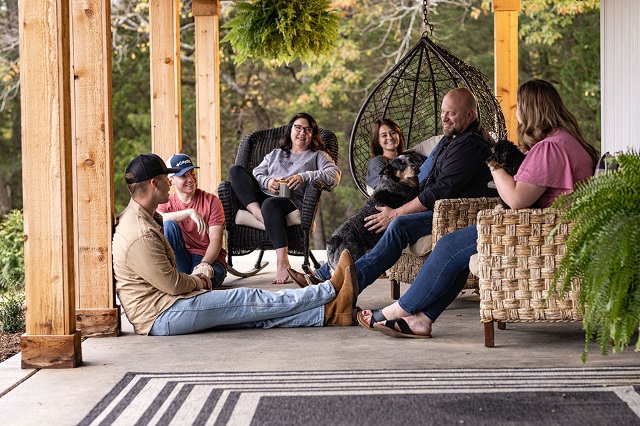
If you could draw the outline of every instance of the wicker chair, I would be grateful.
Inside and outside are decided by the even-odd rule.
[[[425,237],[423,242],[419,242],[415,245],[426,244],[431,238],[431,250],[440,238],[449,233],[476,224],[477,215],[479,211],[492,208],[501,202],[499,197],[488,198],[446,199],[436,201],[434,208],[432,235]],[[400,282],[409,283],[413,282],[430,252],[421,253],[411,246],[404,250],[400,258],[392,268],[386,272],[391,282],[391,297],[398,300],[400,294]],[[465,288],[477,288],[478,280],[471,273]]]
[[[578,303],[580,284],[575,278],[570,289],[561,300],[556,292],[551,293],[550,289],[553,285],[556,268],[565,254],[567,237],[572,227],[571,223],[562,223],[552,239],[548,238],[551,231],[561,220],[555,209],[548,209],[492,210],[484,210],[478,213],[478,266],[481,320],[484,324],[485,340],[485,347],[494,347],[494,322],[498,322],[499,329],[504,329],[507,322],[565,322],[582,320]]]
[[[239,211],[244,209],[234,194],[229,181],[222,181],[218,188],[218,195],[223,205],[225,216],[226,238],[226,244],[228,255],[228,271],[234,275],[242,277],[252,276],[256,274],[266,266],[268,262],[261,263],[265,249],[272,249],[273,247],[265,231],[249,225],[237,223],[236,217]],[[313,262],[315,268],[321,267],[310,250],[310,239],[316,212],[322,191],[331,191],[330,187],[324,182],[318,179],[306,187],[302,211],[297,220],[289,221],[290,225],[287,230],[289,255],[304,256],[302,268],[309,273],[309,259]],[[258,131],[245,136],[238,149],[235,164],[242,165],[251,170],[261,162],[266,154],[278,147],[280,139],[286,131],[286,125],[277,128]],[[261,250],[255,265],[253,269],[247,272],[241,272],[233,269],[233,256],[247,255],[257,249]],[[325,148],[337,164],[338,158],[338,145],[337,138],[333,132],[320,128],[320,135]],[[288,220],[299,213],[294,212],[288,216]]]

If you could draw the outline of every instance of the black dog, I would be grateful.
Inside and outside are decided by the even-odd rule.
[[[417,153],[406,153],[397,157],[381,170],[381,179],[373,194],[361,208],[335,231],[327,243],[327,251],[328,261],[333,271],[337,265],[340,255],[344,249],[348,249],[355,261],[361,257],[380,240],[382,233],[377,233],[366,229],[364,225],[364,218],[379,213],[375,206],[387,206],[393,208],[398,208],[418,195],[418,178],[419,170]]]
[[[509,175],[514,176],[518,170],[526,155],[522,153],[517,146],[510,141],[504,139],[502,140],[498,140],[491,148],[491,155],[485,162],[491,167],[495,167],[496,169],[503,168]]]

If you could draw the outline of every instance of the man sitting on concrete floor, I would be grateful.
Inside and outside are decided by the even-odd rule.
[[[113,262],[117,293],[126,315],[137,334],[162,335],[186,334],[219,326],[243,328],[299,327],[306,326],[353,325],[353,316],[358,290],[351,255],[345,251],[331,280],[318,285],[302,289],[286,289],[276,292],[252,288],[240,288],[211,291],[211,280],[204,274],[191,275],[177,271],[174,252],[163,234],[162,218],[156,211],[158,205],[168,201],[170,184],[167,173],[177,173],[180,169],[167,167],[160,157],[154,154],[144,154],[136,157],[127,165],[125,177],[131,196],[129,204],[118,217],[113,238]]]
[[[177,267],[180,272],[190,273],[203,271],[211,279],[213,287],[219,287],[222,283],[226,276],[226,251],[222,246],[224,226],[224,212],[221,202],[216,195],[202,190],[197,187],[197,176],[196,171],[198,167],[193,165],[191,158],[185,154],[175,154],[166,161],[166,167],[181,169],[176,173],[169,173],[168,177],[175,190],[170,196],[168,202],[159,205],[157,210],[163,218],[164,235],[172,246],[176,259]]]

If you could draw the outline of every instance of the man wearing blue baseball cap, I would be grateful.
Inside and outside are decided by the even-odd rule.
[[[224,213],[222,205],[217,196],[197,188],[197,178],[196,169],[190,157],[185,154],[175,154],[166,161],[166,167],[178,169],[178,172],[168,173],[168,177],[175,189],[174,193],[170,195],[168,202],[159,205],[157,211],[163,216],[164,226],[164,234],[175,252],[177,267],[180,272],[191,273],[203,273],[210,277],[214,287],[220,286],[226,276],[226,252],[222,245],[224,225]]]

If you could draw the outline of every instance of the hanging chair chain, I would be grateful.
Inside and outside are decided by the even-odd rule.
[[[433,25],[429,23],[428,18],[428,0],[423,0],[423,7],[424,21],[426,29],[430,32],[430,35],[433,36],[433,29],[434,29]],[[426,30],[425,29],[425,32],[426,34]]]

